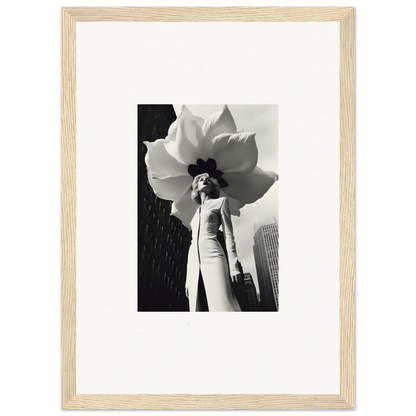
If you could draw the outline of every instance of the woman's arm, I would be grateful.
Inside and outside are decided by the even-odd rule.
[[[230,211],[229,204],[227,198],[224,198],[220,209],[222,226],[223,228],[224,236],[228,258],[231,277],[233,281],[238,281],[238,276],[240,272],[238,265],[238,259],[234,237]]]

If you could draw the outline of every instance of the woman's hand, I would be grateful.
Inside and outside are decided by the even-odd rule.
[[[238,283],[239,279],[239,276],[242,274],[238,271],[231,271],[230,276],[231,274],[231,281],[234,283]]]

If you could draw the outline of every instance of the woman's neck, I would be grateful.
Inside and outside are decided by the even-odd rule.
[[[209,195],[204,192],[200,192],[201,204],[202,205],[207,202],[207,201],[211,199],[211,196]]]

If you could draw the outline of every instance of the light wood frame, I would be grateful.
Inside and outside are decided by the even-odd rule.
[[[62,356],[62,409],[350,409],[355,407],[355,287],[355,135],[354,120],[355,98],[354,58],[354,7],[333,8],[329,7],[287,8],[283,7],[247,8],[234,7],[214,8],[181,8],[144,8],[125,7],[121,8],[62,8],[62,176]],[[247,22],[258,21],[281,22],[327,22],[334,21],[340,23],[340,395],[164,395],[102,395],[76,394],[76,22],[92,22],[97,21],[163,21],[167,22],[190,21],[230,21]]]

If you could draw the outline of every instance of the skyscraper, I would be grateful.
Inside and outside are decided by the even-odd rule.
[[[251,273],[244,273],[244,283],[248,304],[248,309],[246,310],[253,311],[257,311],[259,310],[259,306],[256,289]]]
[[[138,311],[186,311],[190,309],[184,289],[185,285],[188,253],[191,237],[190,233],[180,220],[170,215],[171,209],[171,202],[157,198],[148,182],[144,159],[146,148],[142,141],[154,141],[160,138],[166,138],[169,126],[177,119],[172,105],[138,105],[138,197],[139,201],[138,218],[139,231],[138,252]]]
[[[279,311],[279,257],[279,245],[278,241],[279,235],[277,222],[265,225],[259,224],[255,225],[254,243],[253,248],[259,285],[261,310],[266,311]]]

